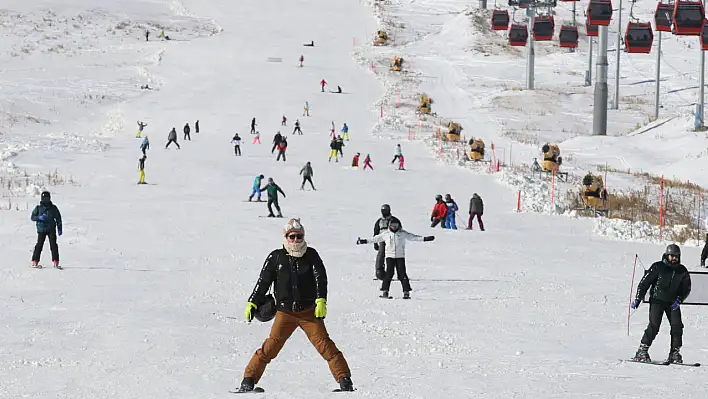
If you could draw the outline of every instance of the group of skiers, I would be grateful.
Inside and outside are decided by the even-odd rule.
[[[436,203],[433,208],[431,216],[431,227],[435,227],[439,224],[443,228],[456,230],[456,215],[459,208],[450,194],[446,194],[443,200],[443,195],[436,195],[435,199]],[[473,222],[476,216],[481,231],[485,231],[484,224],[482,220],[482,216],[484,211],[484,206],[482,198],[475,192],[470,200],[469,207],[469,217],[467,227],[468,231],[473,229]]]

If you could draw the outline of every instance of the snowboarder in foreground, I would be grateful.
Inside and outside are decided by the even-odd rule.
[[[39,262],[45,240],[49,237],[49,243],[54,267],[58,269],[62,269],[59,263],[59,254],[57,240],[57,235],[62,236],[62,220],[60,212],[56,206],[51,201],[51,194],[47,190],[41,193],[40,204],[35,207],[31,214],[31,220],[36,222],[37,240],[32,257],[32,267],[41,268]]]
[[[265,176],[261,174],[261,175],[255,177],[252,188],[252,192],[248,199],[249,203],[251,201],[254,195],[257,195],[257,201],[262,203],[261,198],[261,184],[262,180]]]
[[[404,295],[403,299],[410,299],[411,286],[406,272],[405,257],[405,244],[407,240],[414,241],[430,241],[434,240],[434,236],[428,236],[424,237],[410,233],[402,229],[399,221],[391,221],[388,226],[388,230],[369,239],[357,238],[357,245],[362,244],[366,244],[370,241],[374,243],[385,243],[386,271],[381,287],[382,294],[380,298],[390,298],[389,293],[390,286],[395,270],[399,280],[401,282]]]
[[[375,223],[373,230],[373,235],[376,236],[388,230],[390,223],[395,222],[401,227],[401,223],[399,219],[391,214],[391,209],[389,204],[383,204],[380,211],[382,216]],[[386,255],[386,242],[376,243],[376,242],[372,244],[377,253],[375,264],[375,278],[383,281],[385,274],[385,270],[384,266]]]
[[[301,169],[300,173],[303,177],[303,180],[300,189],[303,190],[306,182],[309,182],[313,190],[316,190],[312,181],[312,176],[314,175],[313,170],[311,166],[311,162],[308,161],[305,166]]]
[[[139,180],[138,184],[147,184],[145,181],[145,173],[144,169],[145,165],[145,161],[147,157],[148,156],[144,155],[139,159],[138,167],[139,173]]]
[[[271,252],[265,261],[258,280],[250,297],[245,312],[245,318],[250,322],[260,306],[267,304],[266,293],[274,286],[274,301],[277,306],[272,327],[269,336],[255,353],[246,367],[239,391],[244,392],[253,391],[263,374],[268,363],[276,357],[294,331],[299,327],[303,330],[322,357],[328,362],[331,373],[342,391],[354,391],[349,367],[342,353],[330,338],[324,323],[324,319],[327,313],[327,278],[325,266],[317,251],[306,244],[305,237],[305,230],[299,219],[290,219],[283,229],[283,247]]]
[[[267,191],[268,199],[267,203],[267,207],[269,211],[268,217],[276,217],[273,212],[272,207],[274,205],[278,213],[277,217],[282,217],[281,209],[280,209],[278,201],[278,191],[282,194],[285,199],[286,195],[278,185],[274,182],[273,178],[268,178],[268,184],[264,187],[259,190],[262,191]]]
[[[661,261],[655,262],[644,275],[638,285],[636,297],[630,305],[632,309],[638,308],[645,296],[646,292],[650,291],[649,308],[649,323],[642,338],[641,343],[633,360],[645,362],[651,362],[648,350],[659,331],[663,315],[666,314],[670,324],[671,341],[669,355],[667,361],[674,363],[683,363],[680,351],[682,344],[683,323],[681,317],[680,305],[689,295],[691,291],[691,281],[689,272],[680,262],[680,248],[674,244],[670,244],[666,248]]]
[[[468,228],[469,230],[473,230],[473,221],[476,215],[481,231],[485,231],[484,224],[482,218],[484,207],[483,201],[480,196],[475,192],[470,200]]]

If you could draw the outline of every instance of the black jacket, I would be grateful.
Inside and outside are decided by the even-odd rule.
[[[327,298],[327,274],[322,260],[314,248],[308,247],[303,257],[297,258],[289,255],[284,248],[278,249],[271,252],[265,261],[258,280],[248,301],[260,305],[263,301],[271,285],[275,286],[274,295],[278,311],[297,312],[315,307],[315,300],[319,298]]]
[[[470,215],[472,213],[477,213],[481,215],[483,215],[484,210],[484,206],[483,201],[478,195],[473,195],[473,196],[470,200],[469,211]]]
[[[639,283],[638,286],[636,299],[644,299],[647,290],[650,290],[650,303],[673,303],[677,298],[681,303],[689,296],[691,289],[691,282],[690,275],[687,269],[681,264],[672,265],[666,261],[660,261],[654,263],[645,274]]]
[[[373,235],[377,235],[384,231],[388,230],[388,225],[393,221],[397,221],[401,229],[402,227],[399,219],[394,216],[391,215],[387,217],[382,217],[377,220],[374,226],[373,233]]]

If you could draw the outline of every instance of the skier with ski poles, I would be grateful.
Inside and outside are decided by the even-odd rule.
[[[52,260],[55,268],[62,269],[59,263],[59,253],[57,241],[57,235],[62,236],[62,218],[59,209],[52,203],[50,192],[46,191],[41,193],[40,204],[35,207],[31,214],[31,220],[36,222],[37,240],[32,257],[32,267],[37,268],[42,268],[39,264],[41,254],[45,240],[48,238],[51,252]]]

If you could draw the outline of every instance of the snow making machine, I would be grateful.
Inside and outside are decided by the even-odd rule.
[[[391,69],[394,71],[400,71],[402,70],[403,58],[395,56],[394,56],[391,63]]]
[[[485,145],[484,141],[480,138],[476,138],[472,137],[468,143],[470,146],[470,150],[467,154],[470,160],[477,162],[484,161]]]
[[[463,129],[461,125],[461,124],[451,121],[448,123],[448,127],[447,140],[450,141],[460,141],[461,139],[461,132]]]
[[[388,41],[388,37],[387,32],[379,30],[377,33],[377,36],[376,41],[377,45],[386,45]]]
[[[431,104],[433,103],[433,99],[428,96],[428,95],[424,93],[420,95],[419,104],[417,111],[422,114],[430,114],[431,112]]]
[[[589,173],[583,177],[582,182],[583,187],[580,195],[585,208],[594,210],[597,215],[607,215],[607,209],[606,205],[607,201],[607,192],[604,186],[602,176]]]
[[[558,145],[554,144],[547,143],[542,146],[541,150],[543,154],[543,160],[541,166],[543,171],[550,173],[554,173],[561,180],[567,180],[567,172],[560,172],[559,168],[562,163],[562,159],[560,156],[560,150]]]

